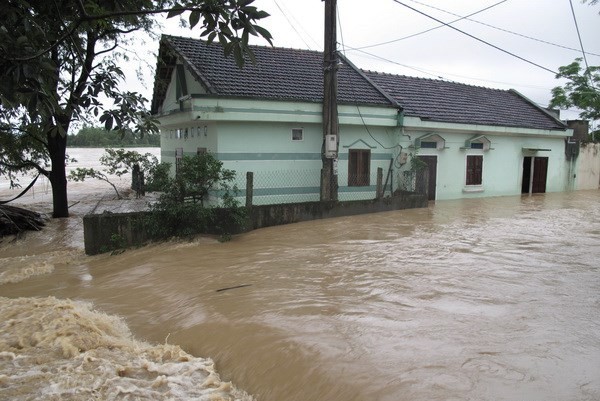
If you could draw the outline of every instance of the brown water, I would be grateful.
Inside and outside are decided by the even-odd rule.
[[[210,239],[150,246],[116,255],[84,256],[76,238],[62,230],[77,225],[71,221],[53,222],[47,234],[31,234],[24,242],[0,247],[0,297],[52,297],[93,302],[94,309],[122,317],[137,339],[158,343],[176,344],[194,356],[212,357],[222,377],[262,401],[363,400],[600,400],[600,190],[563,194],[438,202],[428,208],[317,221],[257,230],[222,244]],[[0,370],[0,399],[4,387]]]

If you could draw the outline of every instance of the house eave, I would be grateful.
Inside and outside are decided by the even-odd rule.
[[[475,134],[485,133],[487,135],[512,135],[516,136],[523,135],[531,135],[553,137],[559,137],[564,138],[572,136],[572,129],[551,129],[535,128],[512,126],[505,126],[481,124],[467,124],[427,120],[412,116],[405,116],[404,121],[404,128],[410,130],[418,131],[433,130],[437,132],[463,132]]]

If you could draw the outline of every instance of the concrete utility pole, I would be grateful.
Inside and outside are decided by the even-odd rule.
[[[322,160],[323,166],[321,172],[321,201],[338,201],[338,180],[337,169],[339,134],[337,102],[337,72],[339,63],[336,46],[337,45],[336,22],[336,4],[337,0],[325,0],[324,66],[323,64],[324,73],[323,119],[323,145]]]

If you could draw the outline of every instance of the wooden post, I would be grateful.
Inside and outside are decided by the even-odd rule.
[[[249,208],[252,206],[253,196],[253,172],[247,172],[246,177],[246,207]]]
[[[325,0],[324,66],[323,67],[324,82],[323,105],[323,144],[321,186],[321,201],[338,201],[338,178],[334,160],[337,160],[337,145],[334,157],[326,157],[326,140],[328,135],[336,135],[336,144],[339,143],[339,135],[337,101],[337,73],[338,65],[336,23],[336,4],[337,0]]]
[[[382,189],[383,181],[383,170],[380,166],[377,169],[377,182],[376,195],[376,199],[379,199],[383,197],[383,187]]]

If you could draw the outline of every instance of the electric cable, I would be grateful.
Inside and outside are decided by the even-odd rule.
[[[537,38],[526,35],[506,29],[495,26],[484,22],[469,18],[472,15],[468,15],[468,16],[461,18],[484,26],[517,36],[549,45],[577,52],[581,50],[570,47],[558,44],[552,42]],[[461,17],[460,15],[419,1],[415,0],[408,0],[414,3],[422,5],[426,7],[434,9],[453,16]],[[599,54],[588,52],[586,53],[595,56],[600,56]],[[459,20],[449,22],[453,23]]]
[[[273,0],[278,9],[280,10],[282,14],[288,22],[293,30],[295,31],[298,36],[304,43],[308,48],[310,50],[312,50],[311,46],[304,39],[300,33],[296,28],[292,22],[284,11],[280,6],[277,0]]]
[[[446,26],[469,37],[498,50],[513,57],[551,73],[555,75],[558,73],[550,69],[527,59],[493,44],[475,36],[455,27],[436,18],[426,13],[408,5],[404,3],[399,0],[392,0],[394,2],[422,15]]]
[[[579,41],[583,57],[586,67],[586,71],[589,71],[589,66],[583,44],[578,24],[574,9],[573,7],[572,0],[569,0],[571,10]],[[588,78],[590,78],[589,75]]]
[[[371,45],[363,46],[353,49],[358,50],[370,48],[392,43],[400,41],[421,35],[434,30],[441,28],[445,26],[443,23],[437,26],[423,31],[400,38],[379,43]],[[448,23],[448,24],[452,24],[462,20],[474,15],[478,14],[484,11],[488,10],[505,2],[509,0],[503,0],[485,8],[467,15],[468,16],[463,16]]]
[[[401,165],[398,161],[400,158],[403,150],[403,146],[399,143],[390,147],[385,146],[378,140],[373,135],[368,127],[360,110],[360,107],[357,103],[356,107],[362,123],[364,128],[371,138],[384,149],[388,150],[393,149],[398,149],[396,157],[392,157],[392,166],[400,169]],[[342,50],[345,58],[345,48],[341,20],[338,8],[337,13],[338,24],[340,31],[340,35]],[[350,85],[353,94],[356,98],[356,94],[354,90],[354,86]],[[394,188],[391,188],[392,193]]]
[[[395,145],[391,147],[387,147],[384,145],[373,136],[368,127],[360,110],[360,106],[356,104],[356,107],[362,123],[365,129],[371,138],[383,148],[386,149],[394,149],[398,147],[403,148],[400,144]],[[337,13],[338,24],[340,32],[341,43],[342,47],[342,52],[346,58],[345,51],[345,47],[343,38],[343,34],[340,16],[339,15],[339,9]],[[350,84],[351,91],[356,99],[356,93],[354,90],[354,86]]]

